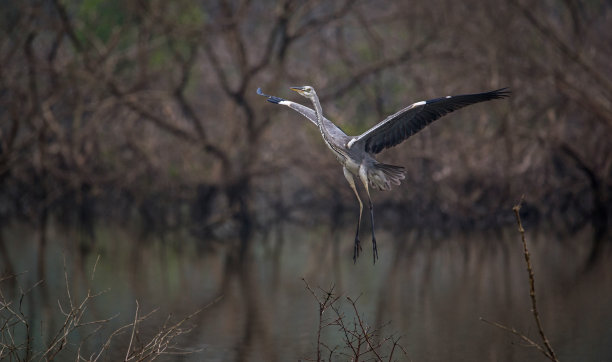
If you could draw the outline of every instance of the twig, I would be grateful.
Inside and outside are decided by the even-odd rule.
[[[92,269],[91,280],[92,282],[94,279],[95,275],[97,266],[99,262],[100,258],[100,254],[98,254],[96,260]]]
[[[530,286],[530,295],[532,307],[532,312],[541,338],[547,351],[547,357],[554,361],[558,361],[553,349],[544,331],[537,307],[537,301],[535,289],[535,280],[533,271],[530,260],[530,256],[525,237],[525,231],[522,225],[519,211],[524,197],[522,197],[520,202],[512,208],[516,217],[518,228],[520,233],[523,246],[525,261],[528,273]]]
[[[325,310],[339,299],[340,296],[334,297],[333,292],[334,286],[332,285],[329,291],[325,292],[325,298],[323,299],[319,298],[304,278],[302,278],[306,286],[306,288],[313,296],[317,301],[319,305],[319,324],[317,334],[317,361],[321,361],[321,332],[324,327],[323,322],[324,322],[323,317]],[[333,349],[329,351],[333,354]]]
[[[407,355],[407,352],[402,345],[399,344],[399,340],[401,339],[401,336],[394,340],[393,339],[393,344],[389,357],[388,361],[390,362],[393,360],[392,358],[394,354],[396,348],[398,348],[405,354],[403,355]]]
[[[343,340],[344,346],[337,351],[337,355],[352,361],[357,362],[364,359],[381,362],[387,359],[392,362],[394,353],[399,349],[406,355],[406,351],[399,343],[399,338],[396,339],[392,336],[380,338],[380,331],[387,324],[374,328],[370,327],[360,314],[357,305],[358,298],[354,299],[346,297],[347,301],[351,304],[354,315],[352,324],[346,321],[346,316],[340,309],[338,302],[341,296],[334,296],[333,291],[333,285],[329,291],[321,290],[321,292],[315,292],[303,278],[306,288],[315,299],[319,305],[319,325],[317,333],[317,350],[316,361],[321,361],[322,355],[321,346],[329,351],[328,360],[332,360],[338,346],[331,348],[321,340],[321,333],[324,328],[331,326],[337,326],[339,330],[344,336]],[[335,314],[337,318],[324,319],[322,314],[330,307]],[[384,348],[388,345],[391,353],[387,356],[384,353]]]
[[[509,327],[499,323],[490,321],[480,317],[480,320],[486,323],[507,331],[515,335],[525,341],[528,345],[537,349],[544,354],[547,358],[551,359],[551,357],[543,347],[539,344],[523,334],[514,328]]]
[[[137,329],[138,318],[139,306],[138,300],[136,300],[136,308],[133,325],[130,339],[129,343],[124,360],[126,360],[127,361],[129,356],[134,337],[136,329]]]
[[[365,326],[364,325],[356,306],[356,301],[354,301],[349,297],[346,298],[351,304],[357,318],[358,324],[360,328],[366,342],[370,349],[376,357],[377,361],[382,361],[382,357],[378,354],[377,350],[380,346],[380,344],[373,346],[371,342],[369,337],[372,333],[369,333],[369,327]]]
[[[537,301],[535,287],[535,281],[534,274],[530,260],[530,256],[525,237],[525,231],[522,225],[519,211],[525,196],[522,196],[518,204],[513,207],[523,246],[524,256],[529,279],[530,295],[532,307],[532,311],[543,345],[541,345],[517,330],[496,322],[492,322],[480,317],[480,320],[484,322],[509,332],[517,336],[527,343],[529,346],[534,347],[544,354],[549,359],[555,362],[559,362],[545,333],[540,319],[537,307]]]

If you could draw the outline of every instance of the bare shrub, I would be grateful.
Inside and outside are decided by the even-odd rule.
[[[334,356],[339,356],[351,361],[369,360],[378,361],[393,361],[394,355],[399,350],[405,357],[406,351],[399,341],[401,337],[396,337],[392,335],[383,336],[381,330],[389,323],[376,327],[368,324],[358,309],[357,303],[359,298],[353,299],[349,297],[344,298],[350,304],[349,315],[342,311],[340,300],[343,296],[334,294],[334,286],[326,290],[320,289],[316,291],[303,279],[307,289],[319,304],[319,320],[317,332],[317,345],[316,358],[304,360],[313,361],[331,361]],[[343,337],[344,346],[333,346],[321,340],[321,336],[324,329],[336,326],[338,331]],[[332,311],[331,316],[324,316],[327,311]],[[323,359],[323,354],[327,355],[327,359]]]

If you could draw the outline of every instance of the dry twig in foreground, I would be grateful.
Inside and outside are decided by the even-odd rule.
[[[149,337],[152,326],[142,327],[142,323],[155,313],[157,309],[145,314],[140,314],[140,306],[136,300],[136,309],[133,321],[112,331],[101,345],[96,346],[89,339],[99,339],[103,334],[103,327],[107,327],[116,316],[102,319],[91,320],[91,310],[95,300],[109,290],[94,293],[89,287],[84,298],[76,299],[64,261],[65,302],[57,301],[62,318],[59,328],[49,336],[48,341],[37,341],[38,335],[32,332],[33,319],[23,311],[28,309],[26,296],[43,282],[38,282],[29,289],[20,292],[15,298],[9,298],[4,290],[0,287],[0,360],[21,361],[25,362],[43,360],[47,361],[71,359],[79,361],[96,361],[108,359],[110,354],[117,352],[124,354],[124,361],[151,361],[163,355],[182,355],[200,352],[202,348],[191,349],[182,347],[177,344],[178,337],[190,332],[193,328],[186,325],[193,317],[218,301],[220,297],[188,316],[175,323],[168,317],[155,334]],[[126,351],[122,353],[122,343],[113,343],[118,335],[129,333],[129,344]],[[0,283],[17,277],[13,275],[0,278]],[[93,267],[91,281],[94,280],[95,270],[99,260],[99,256]],[[41,324],[50,322],[44,319]],[[42,344],[42,350],[36,347]],[[93,348],[93,352],[86,353]]]
[[[308,290],[319,303],[319,323],[317,333],[317,356],[314,360],[318,362],[323,361],[321,347],[326,348],[329,352],[327,361],[331,361],[335,354],[344,357],[348,360],[357,362],[361,360],[388,361],[393,361],[394,354],[398,349],[406,356],[407,352],[399,343],[399,338],[392,336],[381,338],[381,326],[377,328],[370,327],[360,314],[357,307],[357,299],[345,298],[349,303],[354,314],[352,323],[347,321],[347,317],[340,309],[338,303],[340,296],[333,294],[334,286],[330,287],[329,291],[322,290],[318,293],[312,289],[306,280],[302,278]],[[343,335],[344,346],[337,346],[331,347],[321,341],[321,334],[323,329],[332,326],[337,326]],[[323,313],[330,309],[336,314],[330,318],[324,318]]]
[[[542,340],[542,344],[539,344],[515,329],[496,322],[491,322],[482,318],[480,319],[487,323],[507,331],[517,336],[527,343],[528,345],[536,348],[552,361],[559,362],[559,361],[544,331],[537,307],[537,301],[535,289],[535,281],[534,274],[530,260],[530,256],[525,237],[525,231],[523,227],[519,213],[523,198],[519,203],[513,207],[523,246],[524,256],[529,279],[530,293],[532,308],[532,313],[538,329],[539,334]]]

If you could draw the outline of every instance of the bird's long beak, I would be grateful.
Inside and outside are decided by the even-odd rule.
[[[303,90],[304,92],[304,87],[290,87],[290,89],[297,92],[298,93],[302,94]]]

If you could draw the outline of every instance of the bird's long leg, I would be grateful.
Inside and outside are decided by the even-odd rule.
[[[354,245],[354,254],[353,259],[355,264],[359,254],[361,247],[359,237],[359,232],[361,221],[363,205],[358,193],[354,180],[353,176],[347,168],[343,166],[344,175],[348,182],[350,186],[354,192],[359,203],[359,213],[357,225],[356,230]]]
[[[373,203],[372,203],[369,191],[367,173],[366,167],[362,165],[359,169],[359,176],[366,191],[368,198],[370,214],[371,224],[372,243],[373,251],[373,259],[375,263],[378,258],[377,246],[376,241],[374,229]]]

